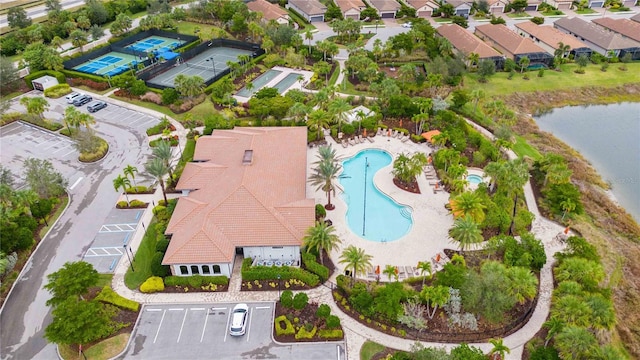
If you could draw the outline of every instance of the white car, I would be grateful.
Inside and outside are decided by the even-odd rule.
[[[249,310],[247,304],[241,303],[236,305],[233,309],[231,316],[230,333],[231,336],[241,336],[245,334],[246,330],[247,321]]]
[[[401,26],[404,28],[412,28],[412,24],[410,23],[403,23]]]

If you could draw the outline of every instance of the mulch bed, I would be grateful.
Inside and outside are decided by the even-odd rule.
[[[275,317],[276,318],[282,315],[290,314],[295,318],[299,318],[299,322],[293,326],[298,326],[306,324],[312,324],[319,329],[324,328],[325,324],[325,319],[319,318],[315,315],[319,305],[315,303],[309,302],[305,308],[299,311],[294,309],[290,309],[282,307],[279,301],[276,302]],[[296,339],[295,334],[287,335],[277,335],[274,329],[273,336],[276,341],[285,343],[306,342],[310,342],[327,341],[327,339],[320,339],[317,335],[310,339]],[[343,339],[332,339],[332,341],[339,341]]]
[[[418,184],[416,180],[408,184],[403,182],[398,179],[394,177],[393,180],[394,183],[397,187],[409,192],[417,194],[421,194],[421,192]]]
[[[182,293],[205,292],[228,292],[228,285],[217,285],[217,289],[214,291],[208,290],[204,290],[201,288],[196,288],[189,286],[182,286],[178,285],[172,286],[165,286],[165,290],[161,293]]]

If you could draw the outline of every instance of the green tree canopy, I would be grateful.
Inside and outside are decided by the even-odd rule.
[[[52,294],[52,298],[47,301],[47,305],[57,306],[72,297],[74,303],[84,295],[90,287],[94,286],[98,283],[99,277],[98,273],[91,264],[83,261],[65,263],[63,267],[57,271],[47,275],[48,283],[43,287]]]

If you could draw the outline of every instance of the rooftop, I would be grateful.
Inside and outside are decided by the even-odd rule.
[[[288,3],[295,6],[308,15],[320,15],[325,13],[328,8],[317,0],[289,0]]]
[[[480,59],[486,58],[497,57],[501,56],[501,54],[490,46],[463,28],[456,24],[445,24],[435,29],[440,35],[444,37],[458,50],[467,56],[471,53],[475,53],[478,54]]]
[[[375,8],[379,11],[395,11],[400,10],[401,6],[397,1],[393,0],[369,0],[369,3]]]
[[[640,42],[640,22],[636,22],[628,19],[599,18],[598,18],[593,20],[593,24],[594,23],[631,39]]]
[[[569,46],[571,50],[582,48],[588,48],[588,46],[573,36],[563,32],[551,26],[541,26],[529,21],[518,23],[515,26],[533,36],[544,43],[555,49],[558,48],[558,44],[562,43]]]
[[[349,10],[352,9],[356,9],[358,10],[366,8],[366,6],[362,0],[335,0],[335,4],[344,12]]]
[[[271,3],[265,0],[253,0],[246,3],[250,11],[262,13],[265,20],[276,20],[283,17],[288,17],[288,13],[283,9],[279,6]]]
[[[625,49],[629,48],[640,47],[640,43],[624,37],[619,34],[607,30],[602,27],[590,22],[585,21],[579,18],[562,18],[557,20],[554,24],[555,27],[564,29],[571,33],[580,37],[604,49],[608,50]]]
[[[522,37],[502,24],[486,24],[482,25],[476,26],[476,31],[482,34],[511,53],[515,55],[545,52],[546,51],[538,46],[530,39]]]
[[[406,0],[407,4],[415,9],[418,9],[426,5],[429,5],[429,7],[434,9],[439,7],[439,6],[435,1],[431,0]]]

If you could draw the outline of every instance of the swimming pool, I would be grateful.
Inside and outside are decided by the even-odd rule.
[[[483,182],[483,178],[481,176],[474,174],[469,174],[466,180],[471,184],[478,185]]]
[[[383,150],[373,149],[368,149],[360,152],[343,162],[343,170],[339,180],[344,192],[342,196],[347,204],[346,220],[351,231],[361,237],[371,241],[382,242],[394,241],[407,234],[413,224],[411,208],[399,204],[376,188],[373,182],[373,178],[377,171],[391,163],[392,159],[391,155]]]
[[[294,84],[302,75],[303,74],[295,73],[290,73],[283,79],[273,86],[278,90],[278,91],[281,95],[282,94]]]
[[[268,83],[276,77],[282,73],[282,71],[271,69],[261,75],[253,81],[253,88],[250,92],[246,87],[246,86],[241,89],[236,95],[243,97],[249,98]]]

